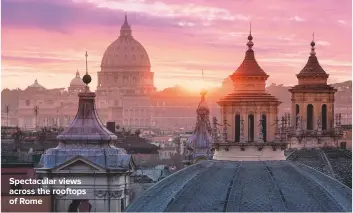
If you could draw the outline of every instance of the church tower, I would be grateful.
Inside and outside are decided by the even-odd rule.
[[[214,132],[217,132],[217,125],[222,127],[222,139],[215,138],[213,159],[218,160],[231,160],[248,161],[271,160],[285,160],[284,153],[287,143],[282,142],[279,136],[279,132],[277,120],[278,107],[281,103],[277,98],[266,92],[265,88],[266,82],[269,76],[264,72],[255,59],[253,47],[253,37],[250,32],[247,45],[248,49],[245,54],[245,58],[241,64],[231,76],[234,86],[234,91],[217,101],[221,108],[221,124],[217,124],[215,117],[213,120]]]
[[[306,131],[316,131],[319,127],[323,131],[332,131],[334,126],[334,95],[337,90],[326,83],[329,76],[320,65],[317,58],[315,50],[315,44],[314,39],[311,43],[311,50],[309,58],[306,64],[299,74],[297,74],[298,84],[289,90],[292,94],[292,123],[295,124],[295,129],[300,129]]]
[[[231,142],[249,142],[260,141],[264,142],[273,141],[275,138],[275,125],[273,125],[276,119],[278,108],[281,102],[276,98],[265,91],[266,81],[269,77],[258,64],[255,58],[253,47],[253,37],[250,30],[250,34],[248,37],[247,49],[243,62],[231,76],[234,86],[234,91],[223,98],[218,102],[221,107],[221,119],[230,126],[227,129],[227,139]]]

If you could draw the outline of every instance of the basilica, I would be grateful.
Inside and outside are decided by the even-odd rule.
[[[193,114],[195,106],[197,106],[197,97],[186,96],[178,95],[171,87],[161,91],[157,91],[154,85],[154,74],[152,71],[149,56],[142,44],[133,37],[133,32],[126,15],[120,31],[120,36],[108,46],[101,60],[101,69],[98,73],[97,77],[98,81],[96,92],[97,96],[96,101],[97,108],[100,118],[104,123],[109,122],[114,122],[118,125],[131,129],[151,127],[167,129],[177,129],[181,128],[192,129],[194,124],[194,118]],[[17,125],[21,128],[28,129],[34,129],[37,127],[52,126],[67,127],[73,120],[76,113],[77,99],[77,94],[84,89],[84,85],[80,79],[80,73],[77,71],[70,83],[68,88],[45,89],[38,79],[24,90],[17,90],[15,95],[10,95],[17,100],[12,101],[8,120],[9,125]],[[211,111],[215,117],[219,110],[219,106],[213,105]],[[6,88],[3,92],[5,97],[10,91]]]

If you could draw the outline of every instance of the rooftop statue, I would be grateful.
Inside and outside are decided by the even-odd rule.
[[[186,149],[189,150],[189,156],[190,160],[194,161],[194,162],[200,159],[211,159],[212,157],[211,146],[213,142],[212,134],[212,130],[209,119],[209,109],[207,104],[205,100],[205,96],[207,92],[203,90],[201,93],[201,100],[198,107],[196,111],[197,113],[197,121],[195,129],[192,136],[186,141]]]

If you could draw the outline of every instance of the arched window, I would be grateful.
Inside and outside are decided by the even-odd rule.
[[[296,104],[296,114],[294,115],[299,116],[300,110],[300,108],[298,104]],[[297,128],[297,119],[295,123],[295,128]],[[296,117],[295,117],[296,119],[298,118]]]
[[[312,104],[309,104],[307,107],[307,130],[313,130],[313,121],[314,109]]]
[[[253,142],[254,140],[254,115],[252,114],[251,113],[248,117],[248,140],[249,142]]]
[[[327,106],[328,105],[324,104],[322,106],[322,117],[321,115],[322,123],[321,121],[322,125],[322,130],[327,130]]]
[[[121,201],[121,212],[123,212],[125,208],[125,204],[124,199],[119,200]]]
[[[240,142],[240,127],[241,129],[240,124],[241,126],[240,121],[240,116],[238,113],[235,117],[235,142]]]
[[[267,140],[267,133],[266,135],[267,129],[267,124],[266,126],[267,122],[267,118],[265,114],[262,114],[262,125],[263,129],[262,127],[263,141],[266,142]]]

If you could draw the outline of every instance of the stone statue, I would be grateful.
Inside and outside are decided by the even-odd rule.
[[[240,121],[241,125],[240,132],[240,142],[244,143],[245,142],[244,135],[244,123],[243,116],[241,116],[241,120]]]
[[[299,115],[297,115],[297,121],[296,125],[297,129],[301,129],[301,119]]]
[[[263,122],[262,115],[260,115],[260,122],[258,126],[260,127],[259,132],[259,142],[263,142]]]
[[[321,117],[319,116],[317,120],[317,124],[318,128],[321,128]]]

